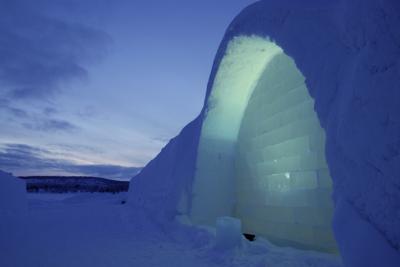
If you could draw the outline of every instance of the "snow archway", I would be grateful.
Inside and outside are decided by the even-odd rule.
[[[244,231],[263,235],[280,244],[334,251],[336,246],[331,231],[330,223],[333,211],[331,198],[331,182],[324,154],[324,133],[313,108],[314,103],[308,92],[302,75],[293,62],[275,43],[263,38],[254,36],[239,36],[230,41],[215,78],[211,93],[206,104],[206,111],[200,136],[194,180],[191,219],[196,223],[214,225],[216,217],[225,215],[239,217],[243,223]]]
[[[235,160],[243,156],[235,151],[235,139],[241,141],[240,125],[253,91],[265,66],[273,57],[266,56],[269,41],[263,38],[268,35],[291,57],[306,78],[307,89],[315,101],[315,109],[326,134],[326,155],[333,181],[334,218],[333,229],[345,265],[358,266],[398,266],[400,241],[399,213],[400,193],[399,189],[400,143],[399,71],[400,37],[397,30],[399,26],[399,6],[397,0],[377,1],[281,1],[258,1],[244,9],[229,25],[214,60],[206,93],[206,103],[198,117],[186,126],[131,182],[129,203],[144,208],[161,221],[177,218],[187,220],[187,214],[196,222],[214,224],[213,218],[221,214],[237,216],[240,212],[239,201],[244,198],[237,191],[240,178],[234,176]],[[319,199],[318,195],[329,196],[323,192],[322,185],[329,189],[330,184],[323,185],[322,174],[318,171],[317,182],[307,195],[311,198]],[[312,226],[316,230],[322,230],[320,235],[308,228],[306,237],[322,241],[321,236],[332,237],[320,226]],[[230,109],[222,108],[224,103],[235,102],[237,92],[242,100]],[[217,114],[217,109],[224,113],[229,123],[221,124]],[[278,229],[284,240],[294,241],[296,237]],[[299,222],[299,218],[290,213],[291,222]],[[297,190],[286,191],[287,195],[296,195]],[[308,217],[310,221],[327,217]],[[246,228],[247,217],[242,219]],[[307,244],[305,237],[300,244]],[[289,171],[290,178],[296,177]]]

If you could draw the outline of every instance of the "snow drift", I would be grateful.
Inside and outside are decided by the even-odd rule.
[[[9,215],[21,214],[26,212],[27,206],[26,193],[25,182],[15,177],[8,173],[4,172],[0,170],[0,214],[3,218]]]
[[[309,94],[314,100],[314,109],[326,138],[324,151],[333,183],[334,225],[335,237],[344,262],[352,266],[372,266],[374,259],[385,260],[384,267],[399,264],[400,234],[400,121],[399,117],[400,83],[400,5],[396,0],[368,1],[289,1],[260,1],[244,9],[229,26],[217,53],[211,73],[204,106],[199,117],[182,130],[140,174],[131,181],[130,192],[130,204],[145,208],[162,219],[171,219],[178,215],[188,216],[193,222],[210,223],[215,216],[234,216],[238,201],[237,193],[242,189],[235,180],[235,168],[238,146],[237,139],[244,120],[242,116],[232,116],[232,111],[245,110],[240,114],[245,114],[254,90],[248,90],[249,94],[243,94],[244,88],[256,88],[265,67],[265,61],[251,60],[252,53],[248,53],[250,61],[229,61],[231,45],[239,39],[253,38],[253,51],[280,49],[292,60],[299,71],[305,78],[305,85]],[[218,129],[212,134],[223,135],[228,142],[210,144],[217,157],[202,161],[202,141],[207,128],[209,115],[218,110],[222,102],[232,100],[231,110],[220,110],[214,118],[220,118],[210,124]],[[218,77],[226,63],[228,72],[240,66],[250,65],[250,71],[239,80],[221,80]],[[258,47],[256,39],[274,44],[278,48]],[[255,120],[265,121],[265,113],[259,113]],[[238,104],[234,99],[247,99]],[[224,90],[217,89],[225,81]],[[213,97],[214,91],[219,93],[218,98]],[[318,183],[312,188],[317,189],[322,184]],[[288,221],[296,222],[296,218],[291,217]],[[288,176],[283,172],[282,180]],[[329,194],[325,191],[322,198]]]

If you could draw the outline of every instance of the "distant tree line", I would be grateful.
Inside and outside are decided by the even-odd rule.
[[[27,192],[35,193],[38,192],[61,193],[74,192],[98,192],[115,193],[124,192],[128,191],[129,187],[129,181],[119,181],[96,177],[76,176],[24,176],[20,178],[26,181],[26,186]]]

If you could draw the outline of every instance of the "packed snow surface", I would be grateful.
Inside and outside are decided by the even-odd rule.
[[[279,248],[272,245],[265,240],[250,242],[243,240],[240,247],[222,250],[216,247],[215,230],[195,227],[174,222],[167,225],[160,225],[142,210],[133,210],[120,202],[125,199],[125,194],[78,193],[74,194],[29,194],[29,211],[17,221],[9,224],[3,216],[0,222],[1,235],[0,240],[0,266],[5,267],[72,267],[104,266],[129,267],[139,266],[146,267],[169,266],[173,267],[186,266],[202,266],[207,267],[220,266],[322,266],[337,267],[341,266],[337,258],[330,255],[284,248]]]

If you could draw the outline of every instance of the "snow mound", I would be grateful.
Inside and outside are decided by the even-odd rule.
[[[4,172],[0,170],[0,214],[4,216],[7,215],[11,215],[25,212],[27,208],[26,191],[25,186],[25,182],[15,177],[8,173]]]

